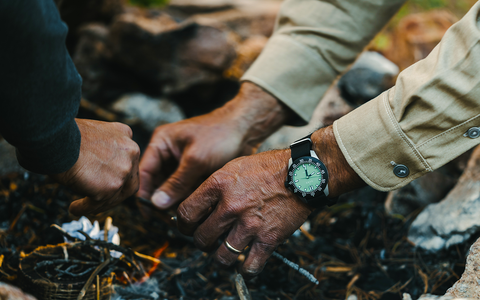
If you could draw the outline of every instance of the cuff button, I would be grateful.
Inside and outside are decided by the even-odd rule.
[[[468,130],[464,135],[465,136],[467,136],[472,139],[476,139],[476,138],[480,137],[480,127],[473,127],[469,129]]]
[[[407,167],[404,165],[399,164],[394,167],[393,172],[396,176],[400,178],[404,178],[408,176],[410,172],[409,171],[408,167]]]

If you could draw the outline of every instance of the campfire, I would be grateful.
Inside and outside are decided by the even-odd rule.
[[[0,280],[19,286],[39,299],[246,299],[248,295],[255,299],[346,299],[350,294],[362,299],[401,299],[401,293],[410,293],[414,298],[426,292],[442,294],[459,279],[465,266],[465,255],[470,244],[466,243],[434,254],[414,248],[407,239],[408,228],[416,215],[405,218],[387,216],[384,209],[385,194],[366,188],[340,199],[339,204],[315,214],[284,245],[280,246],[257,278],[247,282],[238,277],[235,266],[224,270],[216,266],[210,255],[195,248],[191,238],[180,234],[176,229],[157,217],[146,220],[142,217],[134,198],[128,200],[114,210],[96,217],[100,224],[108,224],[111,216],[114,226],[118,226],[121,243],[117,245],[101,240],[86,239],[82,241],[61,230],[60,225],[70,221],[67,204],[78,196],[42,176],[26,173],[1,178],[0,184],[0,213],[3,220],[0,243]],[[115,250],[119,255],[110,255]]]

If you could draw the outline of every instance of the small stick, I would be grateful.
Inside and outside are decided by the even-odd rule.
[[[252,300],[251,296],[246,285],[242,275],[241,274],[237,274],[235,278],[235,284],[240,300]]]
[[[110,262],[110,256],[107,256],[107,259],[101,264],[96,268],[80,292],[77,298],[77,300],[81,300],[85,297],[87,290],[91,285],[94,279]]]
[[[159,259],[146,255],[139,253],[135,251],[134,252],[134,253],[137,257],[145,259],[150,261],[156,264],[161,264],[162,267],[168,271],[172,273],[175,269],[169,266],[164,263]]]
[[[96,285],[97,296],[97,300],[100,300],[100,277],[98,274],[96,277],[97,287]]]
[[[108,241],[108,234],[111,228],[112,223],[113,221],[111,217],[110,216],[106,218],[104,228],[104,239],[107,243]]]
[[[319,284],[319,281],[310,273],[306,270],[302,268],[297,264],[292,262],[278,253],[279,252],[273,252],[272,256],[273,256],[281,260],[291,268],[297,271],[308,279],[308,280],[317,285]]]

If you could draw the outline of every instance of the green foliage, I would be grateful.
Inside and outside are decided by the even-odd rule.
[[[169,0],[128,0],[128,3],[132,5],[137,6],[148,8],[159,7],[166,6],[164,5],[168,4]]]

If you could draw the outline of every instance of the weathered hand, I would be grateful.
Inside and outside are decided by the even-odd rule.
[[[244,83],[238,96],[224,106],[208,114],[179,122],[158,127],[155,131],[142,159],[140,165],[140,188],[138,196],[152,201],[157,207],[165,209],[185,199],[210,175],[231,160],[239,156],[252,154],[258,144],[272,132],[282,125],[286,118],[287,114],[284,107],[274,98],[256,86],[250,83]]]
[[[254,276],[261,272],[266,261],[276,247],[301,226],[313,209],[284,187],[290,155],[290,150],[275,150],[237,159],[229,163],[210,177],[189,197],[178,207],[178,223],[180,231],[194,236],[195,243],[201,250],[210,250],[222,234],[228,232],[226,239],[235,249],[244,249],[248,244],[252,247],[240,271],[245,275]],[[329,189],[332,198],[365,184],[349,166],[338,147],[331,126],[316,132],[312,135],[313,147],[319,157],[329,169]],[[230,265],[234,263],[238,255],[232,252],[222,243],[215,254],[215,258],[223,265]]]
[[[302,225],[312,210],[296,196],[284,187],[284,183],[287,173],[287,166],[290,155],[290,150],[275,150],[237,159],[229,163],[215,173],[206,181],[187,199],[178,207],[178,225],[181,232],[189,235],[193,234],[195,243],[199,248],[206,251],[211,249],[222,234],[228,232],[227,240],[235,249],[244,249],[248,244],[252,247],[240,271],[246,276],[254,276],[261,272],[266,261],[276,248],[280,244]],[[214,254],[220,264],[228,266],[234,263],[238,255],[228,250],[223,243]]]
[[[75,165],[69,171],[50,176],[60,183],[66,185],[87,196],[86,198],[72,202],[69,209],[75,215],[81,215],[98,213],[109,209],[118,204],[138,190],[139,182],[138,168],[140,152],[138,145],[132,139],[132,131],[128,126],[120,123],[109,123],[90,120],[78,119],[76,121],[82,136],[81,140],[80,155]]]

